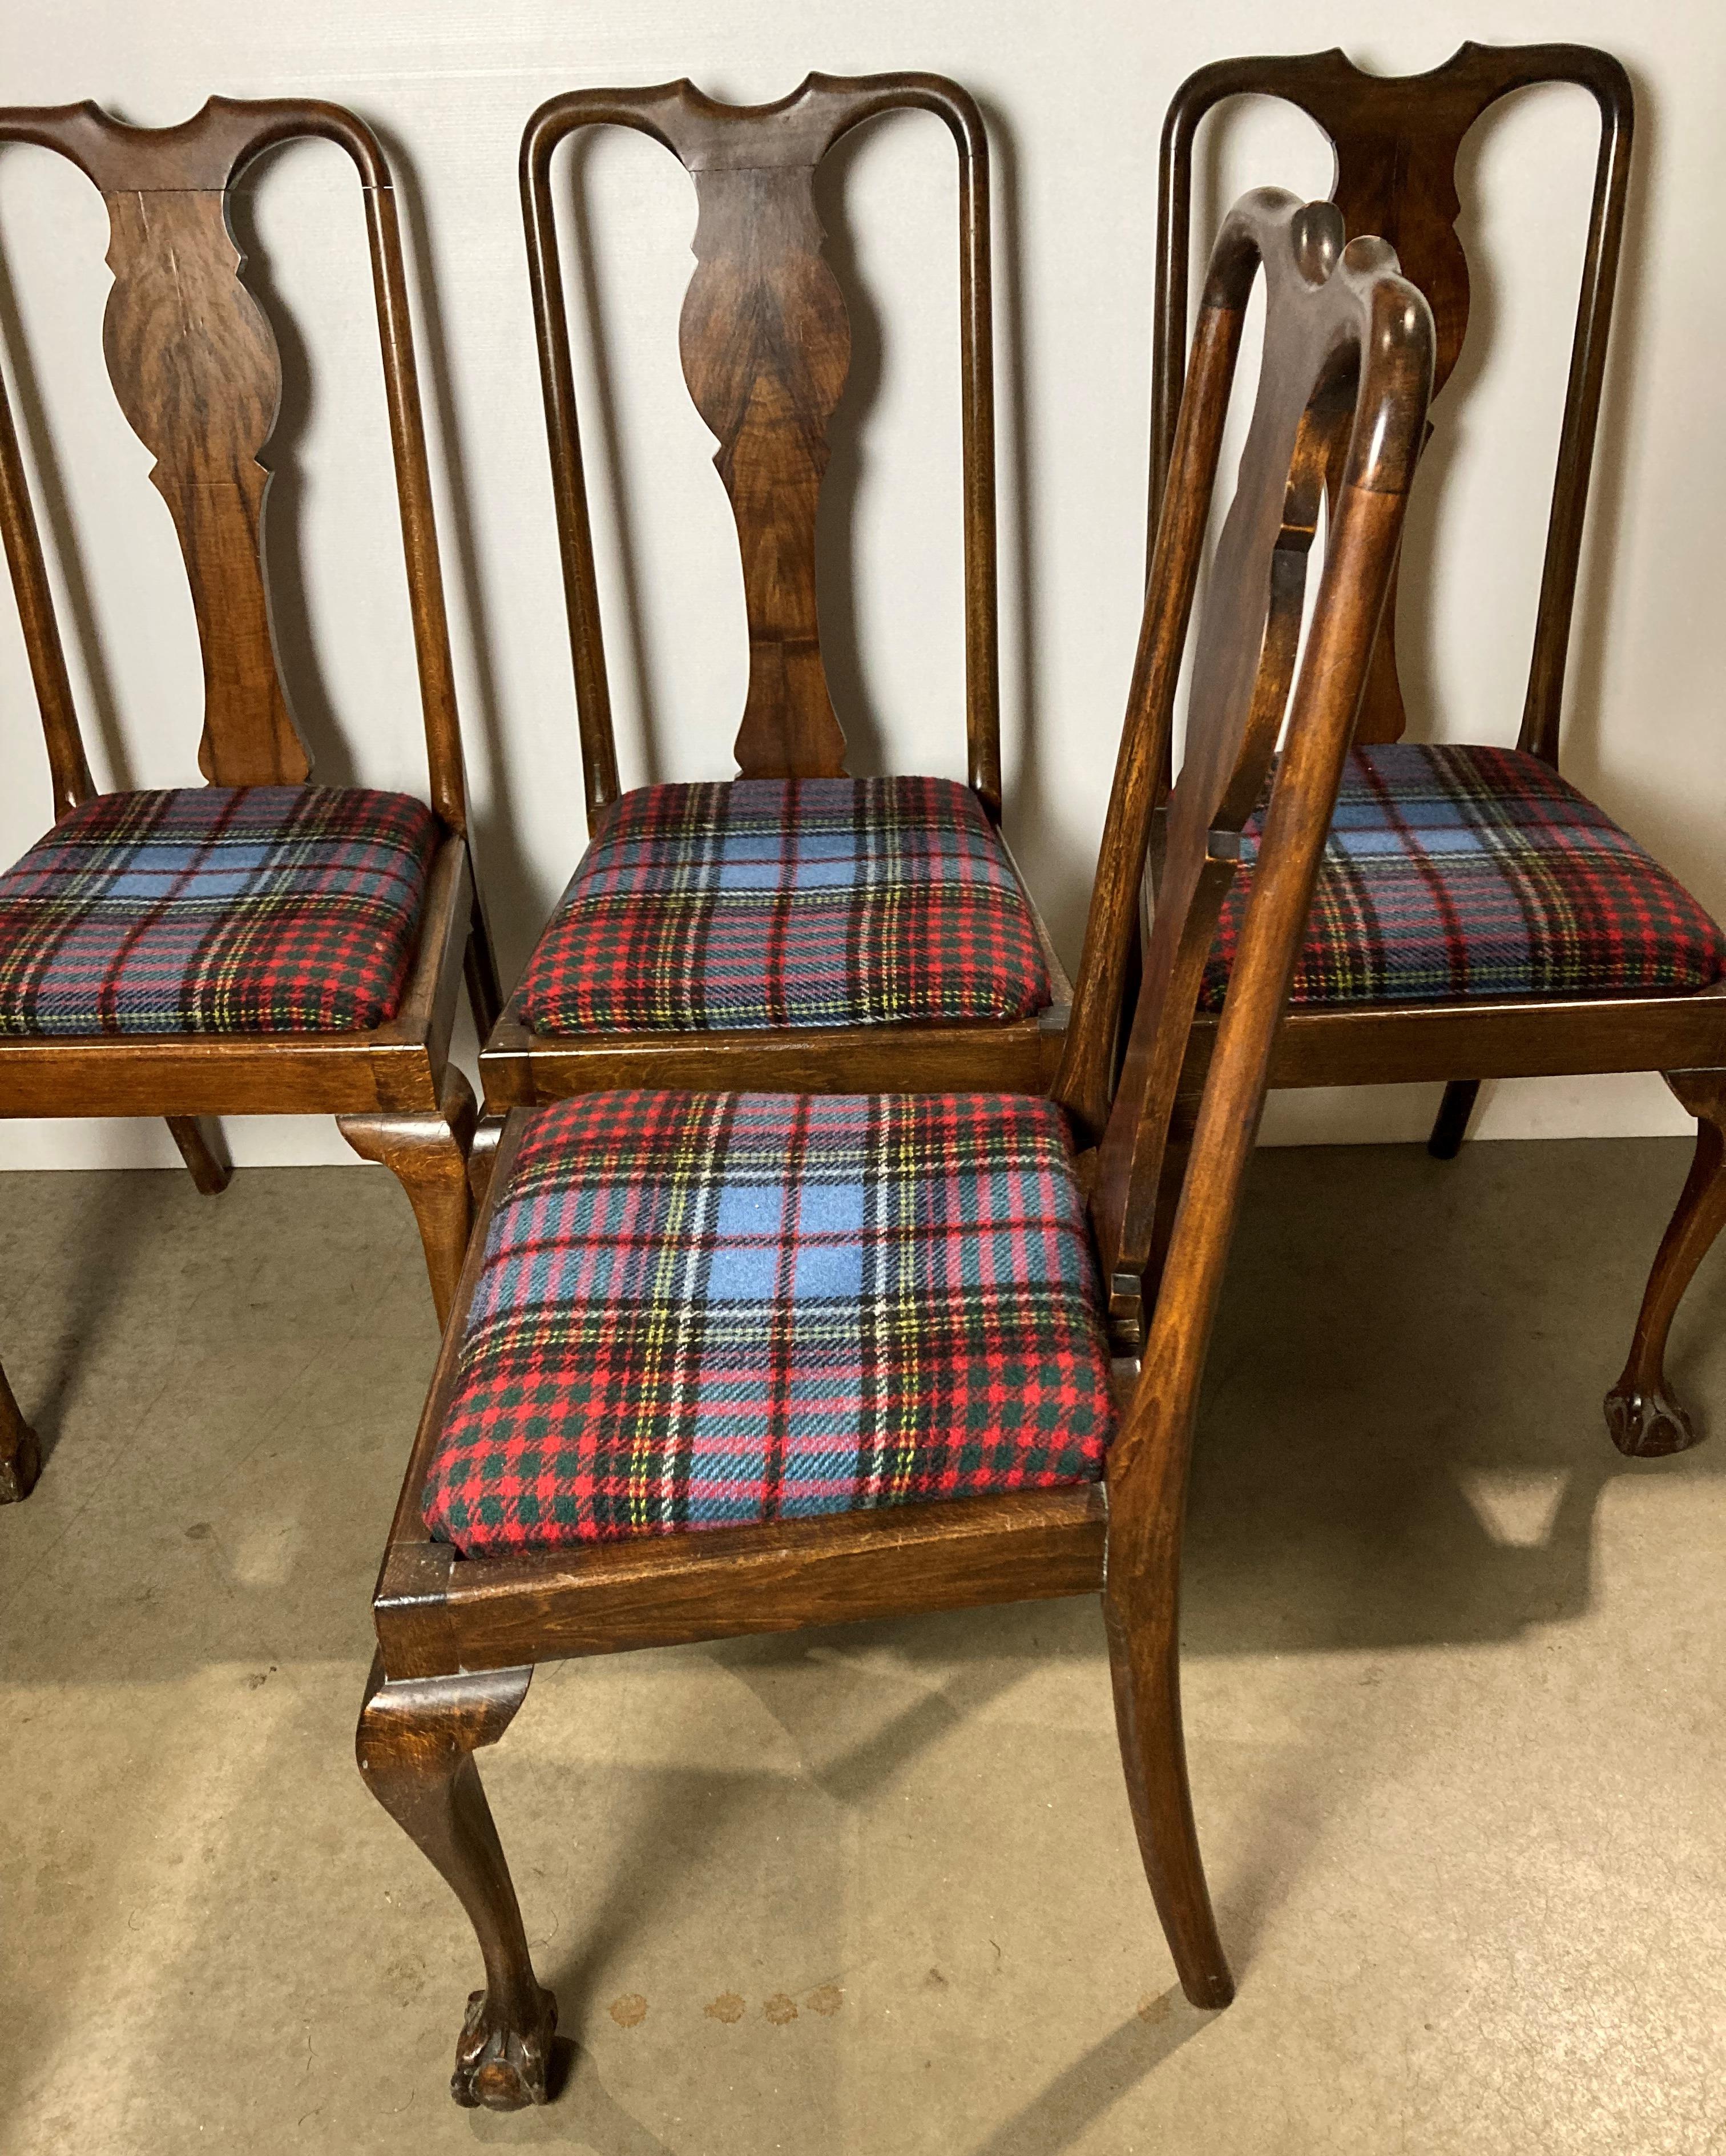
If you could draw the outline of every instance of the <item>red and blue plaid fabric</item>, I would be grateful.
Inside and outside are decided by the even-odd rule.
[[[1031,912],[997,834],[968,787],[927,777],[652,785],[623,795],[588,850],[531,960],[516,1004],[534,1033],[696,1031],[1016,1020],[1047,1006],[1051,994]]]
[[[542,1548],[1098,1480],[1113,1424],[1107,1349],[1084,1209],[1060,1111],[1035,1097],[621,1093],[588,1095],[536,1111],[491,1224],[449,1403],[422,1500],[430,1531],[470,1555]]]
[[[412,958],[437,828],[429,809],[411,797],[380,791],[280,786],[136,791],[103,794],[74,808],[0,880],[0,1035],[67,1035],[339,1032],[371,1028],[394,1014]]]
[[[1488,747],[1396,743],[1359,747],[1348,759],[1290,994],[1292,1005],[1420,1002],[1471,998],[1698,991],[1726,978],[1726,937],[1682,887],[1602,812],[1533,755]],[[1200,1009],[1220,1009],[1250,892],[1250,878],[1238,875],[1225,901],[1201,994]],[[1243,863],[1256,860],[1261,820],[1256,814],[1246,829]]]

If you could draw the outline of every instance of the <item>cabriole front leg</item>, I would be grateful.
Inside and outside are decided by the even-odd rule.
[[[17,1502],[28,1496],[39,1475],[40,1453],[37,1435],[23,1419],[3,1372],[0,1368],[0,1503]]]
[[[465,1075],[452,1064],[445,1073],[439,1114],[383,1112],[339,1116],[338,1125],[348,1143],[364,1158],[388,1167],[404,1187],[419,1228],[439,1327],[446,1323],[465,1253],[472,1213],[467,1176],[467,1152],[477,1112],[475,1097]]]
[[[1689,1173],[1653,1264],[1625,1370],[1604,1401],[1608,1429],[1620,1451],[1632,1456],[1660,1456],[1682,1451],[1698,1441],[1688,1413],[1670,1392],[1664,1370],[1664,1357],[1672,1320],[1698,1265],[1726,1221],[1726,1071],[1665,1073],[1667,1083],[1686,1109],[1698,1118],[1697,1145]]]
[[[472,1754],[501,1738],[527,1696],[532,1668],[386,1683],[375,1660],[359,1719],[356,1748],[361,1774],[374,1795],[434,1866],[460,1901],[474,1927],[485,1969],[485,1988],[471,1994],[458,2045],[450,2093],[463,2107],[511,2110],[547,2101],[547,2073],[557,2020],[557,2000],[535,1977],[513,1886]]]

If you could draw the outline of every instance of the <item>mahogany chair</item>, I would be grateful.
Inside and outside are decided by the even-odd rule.
[[[1726,1215],[1726,937],[1696,901],[1603,812],[1559,777],[1562,695],[1625,207],[1633,113],[1631,83],[1616,59],[1590,48],[1559,44],[1496,49],[1468,44],[1428,74],[1383,79],[1358,70],[1341,52],[1223,61],[1194,73],[1174,95],[1163,134],[1158,216],[1152,502],[1162,498],[1184,362],[1192,147],[1200,120],[1224,99],[1248,94],[1282,98],[1310,116],[1334,146],[1334,198],[1348,230],[1384,234],[1434,309],[1438,388],[1456,365],[1468,319],[1469,271],[1456,233],[1456,158],[1468,129],[1503,95],[1534,83],[1573,83],[1596,100],[1600,136],[1528,686],[1517,749],[1407,743],[1396,663],[1394,593],[1379,637],[1340,808],[1270,1074],[1273,1087],[1445,1081],[1430,1149],[1440,1159],[1457,1152],[1483,1078],[1657,1070],[1698,1124],[1696,1159],[1653,1266],[1625,1370],[1605,1400],[1610,1433],[1624,1453],[1655,1455],[1685,1449],[1696,1435],[1663,1373],[1664,1348],[1675,1307]],[[1217,952],[1202,995],[1184,1090],[1197,1091],[1211,1049],[1246,881],[1225,906]]]
[[[480,1059],[488,1121],[509,1107],[617,1085],[1046,1088],[1057,1065],[1071,991],[1001,836],[988,143],[981,116],[967,92],[933,74],[895,74],[849,80],[812,74],[788,98],[753,108],[716,103],[686,81],[638,90],[579,91],[550,100],[528,122],[521,151],[521,187],[570,629],[591,844]],[[824,262],[813,187],[816,167],[837,141],[874,115],[918,107],[944,121],[958,148],[968,785],[920,777],[852,780],[824,667],[816,603],[815,527],[831,416],[847,379],[850,337],[844,297]],[[695,273],[681,312],[681,352],[689,392],[719,445],[714,460],[736,515],[750,658],[733,783],[619,788],[551,182],[553,153],[576,131],[601,123],[640,130],[667,147],[691,173],[699,207]]]
[[[104,355],[121,410],[157,460],[151,476],[176,525],[193,600],[205,680],[199,788],[98,793],[85,759],[19,447],[0,382],[0,526],[47,739],[55,823],[0,880],[0,1116],[165,1116],[202,1191],[219,1192],[229,1174],[208,1116],[331,1111],[354,1150],[395,1170],[414,1206],[440,1319],[447,1314],[471,1220],[465,1163],[475,1103],[448,1049],[462,973],[482,1038],[499,1008],[494,965],[469,855],[461,749],[394,198],[383,153],[360,120],[328,103],[215,99],[185,124],[155,130],[119,124],[93,104],[0,110],[0,141],[39,144],[71,160],[104,194],[111,223]],[[251,290],[228,222],[230,190],[260,152],[301,136],[336,142],[357,166],[365,208],[429,767],[429,802],[367,788],[316,788],[277,665],[261,546],[269,471],[257,460],[275,425],[282,377],[275,336]],[[37,1447],[8,1390],[0,1383],[0,1499],[25,1495],[37,1472]]]
[[[540,1660],[1101,1590],[1127,1781],[1147,1872],[1187,1995],[1213,2008],[1233,1995],[1196,1843],[1179,1724],[1177,1578],[1189,1450],[1199,1380],[1276,1030],[1394,560],[1431,378],[1431,317],[1381,241],[1344,239],[1336,209],[1266,189],[1238,203],[1212,254],[1068,1036],[1053,1095],[612,1091],[509,1114],[406,1478],[374,1602],[379,1649],[359,1719],[357,1759],[370,1788],[450,1884],[474,1924],[485,1967],[460,2038],[452,2092],[464,2104],[542,2102],[557,2002],[539,1985],[473,1754],[504,1735]],[[1265,357],[1246,451],[1201,619],[1184,763],[1171,800],[1165,879],[1121,1082],[1111,1101],[1116,1029],[1152,818],[1244,313],[1261,263],[1267,291]],[[1155,1219],[1182,1049],[1244,821],[1261,794],[1285,709],[1289,720],[1240,950],[1172,1223]],[[1108,1302],[1131,1305],[1153,1244],[1165,1255],[1142,1371],[1110,1338]],[[1308,552],[1328,475],[1336,501],[1305,654],[1292,689]]]

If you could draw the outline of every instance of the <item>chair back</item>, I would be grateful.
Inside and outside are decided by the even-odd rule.
[[[788,98],[756,107],[720,104],[684,80],[646,89],[583,90],[549,100],[530,120],[521,146],[521,188],[571,635],[589,823],[619,791],[551,180],[552,153],[576,130],[600,123],[633,127],[661,143],[689,170],[697,193],[696,268],[683,305],[679,340],[685,377],[696,407],[720,444],[714,460],[733,507],[740,548],[749,647],[748,688],[734,753],[743,777],[816,777],[843,774],[846,745],[824,670],[817,608],[815,543],[817,504],[829,457],[828,425],[849,373],[850,328],[844,298],[825,262],[812,187],[816,167],[838,140],[874,115],[908,106],[933,112],[948,126],[958,154],[968,764],[970,783],[994,815],[1000,803],[992,337],[987,140],[977,105],[958,85],[933,74],[904,73],[846,79],[811,74]]]
[[[1281,98],[1306,112],[1331,140],[1336,161],[1333,193],[1347,234],[1379,234],[1395,249],[1404,274],[1428,297],[1436,325],[1434,395],[1447,381],[1461,348],[1469,313],[1469,269],[1456,231],[1456,161],[1465,135],[1489,107],[1515,90],[1554,82],[1588,90],[1599,108],[1600,132],[1535,629],[1518,746],[1556,765],[1563,688],[1626,198],[1634,106],[1632,87],[1621,63],[1599,49],[1563,44],[1497,48],[1467,43],[1439,68],[1415,76],[1381,77],[1357,69],[1342,51],[1222,60],[1196,71],[1177,91],[1167,115],[1161,144],[1153,344],[1152,531],[1170,465],[1185,361],[1192,149],[1201,119],[1225,99],[1249,95]],[[1406,720],[1395,655],[1393,583],[1356,734],[1367,743],[1400,739]]]
[[[282,378],[277,340],[245,277],[229,219],[230,192],[248,166],[269,147],[308,135],[336,141],[355,162],[363,192],[430,772],[432,804],[449,829],[465,829],[465,793],[455,690],[392,177],[377,140],[359,120],[337,105],[304,100],[235,100],[215,96],[191,121],[161,130],[122,125],[91,102],[52,108],[0,108],[0,140],[35,143],[66,157],[101,191],[109,208],[113,285],[104,320],[104,351],[110,381],[129,424],[157,459],[152,475],[177,530],[199,636],[206,693],[198,766],[212,783],[234,786],[305,782],[311,768],[278,667],[265,569],[263,520],[270,473],[259,460],[276,421]],[[82,747],[40,543],[12,418],[0,383],[0,526],[47,736],[57,817],[95,791]]]
[[[1345,240],[1339,210],[1266,188],[1245,196],[1229,215],[1213,253],[1184,397],[1067,1045],[1054,1091],[1082,1131],[1102,1133],[1091,1204],[1118,1342],[1139,1348],[1153,1258],[1166,1250],[1146,1368],[1176,1341],[1195,1372],[1264,1096],[1270,1058],[1391,576],[1430,393],[1434,336],[1430,311],[1379,239]],[[1195,638],[1184,762],[1168,804],[1166,854],[1131,1035],[1112,1101],[1113,1032],[1143,873],[1246,304],[1261,270],[1266,285],[1263,362],[1236,488],[1221,531]],[[1275,775],[1251,901],[1189,1152],[1164,1173],[1193,1015],[1222,899],[1238,866],[1241,830],[1271,778]],[[1324,563],[1302,642],[1307,560],[1325,507]]]

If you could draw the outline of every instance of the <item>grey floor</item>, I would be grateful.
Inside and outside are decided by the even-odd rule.
[[[171,1174],[8,1176],[0,1186],[0,1353],[52,1451],[37,1494],[0,1518],[0,2149],[414,2151],[537,2142],[610,2156],[768,2156],[768,2152],[1410,2152],[1726,2151],[1726,1250],[1704,1268],[1678,1325],[1672,1373],[1714,1440],[1672,1462],[1621,1462],[1599,1416],[1687,1149],[1622,1142],[1476,1145],[1447,1168],[1406,1147],[1261,1154],[1213,1355],[1188,1558],[1187,1713],[1201,1831],[1241,1996],[1219,2017],[1182,2002],[1139,1874],[1117,1768],[1098,1614],[1088,1602],[1043,1605],[549,1668],[486,1771],[538,1957],[575,2046],[558,2102],[510,2119],[458,2112],[444,2093],[455,2026],[478,1965],[454,1902],[359,1785],[349,1746],[368,1652],[368,1593],[435,1343],[407,1205],[381,1170],[252,1171],[214,1203]]]

